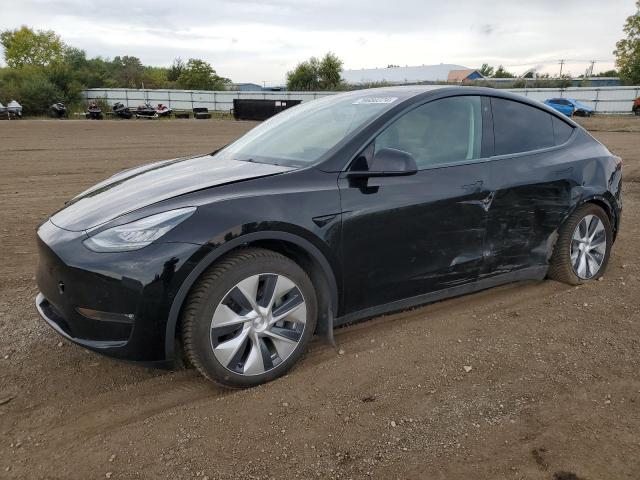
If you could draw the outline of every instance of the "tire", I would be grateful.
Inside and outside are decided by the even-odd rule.
[[[579,285],[591,280],[596,280],[604,274],[608,263],[613,240],[613,234],[611,224],[608,216],[602,208],[594,204],[588,203],[578,208],[567,220],[559,230],[559,234],[549,266],[548,277],[555,280],[572,285]],[[593,238],[586,243],[582,241],[585,237]],[[594,233],[585,230],[588,224],[588,229],[593,229]],[[601,240],[606,242],[603,247]],[[584,263],[580,260],[584,259]]]
[[[182,316],[181,336],[186,357],[204,377],[225,387],[246,388],[270,381],[286,373],[303,354],[314,332],[317,319],[317,298],[312,282],[302,268],[290,259],[274,251],[258,248],[247,248],[227,255],[205,271],[190,292]]]

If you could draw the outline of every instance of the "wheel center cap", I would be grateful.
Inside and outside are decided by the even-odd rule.
[[[267,312],[259,311],[257,316],[253,320],[252,324],[254,329],[259,332],[264,331],[267,327],[269,323],[269,316]]]

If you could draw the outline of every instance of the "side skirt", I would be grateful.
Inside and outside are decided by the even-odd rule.
[[[334,322],[334,327],[336,327],[368,318],[405,310],[414,307],[476,292],[497,286],[510,283],[527,280],[542,280],[546,277],[548,266],[536,266],[493,276],[488,278],[480,279],[470,283],[441,290],[420,295],[361,310],[335,319]]]

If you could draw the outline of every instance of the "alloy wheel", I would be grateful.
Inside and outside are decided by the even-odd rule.
[[[605,259],[607,247],[607,237],[605,228],[600,218],[595,215],[587,215],[581,219],[576,227],[572,236],[570,256],[573,270],[578,277],[584,280],[592,278],[599,272]]]
[[[233,287],[225,296],[215,310],[211,323],[210,336],[212,349],[217,360],[227,369],[237,374],[248,375],[260,375],[276,367],[286,360],[297,348],[302,338],[306,322],[307,312],[305,300],[299,287],[290,279],[283,275],[271,273],[263,273],[246,278]]]

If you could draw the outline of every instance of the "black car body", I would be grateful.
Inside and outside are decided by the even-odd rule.
[[[269,158],[240,158],[233,144],[215,154],[160,162],[121,172],[76,197],[39,227],[38,309],[43,318],[62,335],[88,348],[122,359],[155,363],[172,363],[176,353],[181,315],[188,294],[202,273],[227,253],[249,245],[279,252],[295,261],[307,272],[318,295],[318,320],[316,331],[326,335],[336,325],[514,281],[546,277],[560,227],[581,206],[591,202],[606,211],[615,238],[621,214],[621,161],[574,122],[542,104],[498,90],[469,87],[406,87],[359,91],[342,95],[354,103],[385,104],[381,109],[311,162]],[[437,114],[452,119],[452,125],[429,125],[427,144],[414,147],[415,139],[406,140],[409,150],[434,152],[435,164],[394,173],[394,161],[386,162],[387,171],[373,171],[373,144],[384,135],[389,149],[401,150],[403,130],[393,127],[423,105],[449,106]],[[113,227],[175,209],[189,209],[187,218],[150,245],[133,251],[97,252],[87,248],[86,240]],[[468,102],[476,134],[454,162],[450,157],[467,130],[457,132],[456,115],[463,115]],[[273,118],[269,123],[304,107],[305,103]],[[463,97],[460,105],[442,100]],[[414,128],[416,121],[409,119],[405,128]]]

